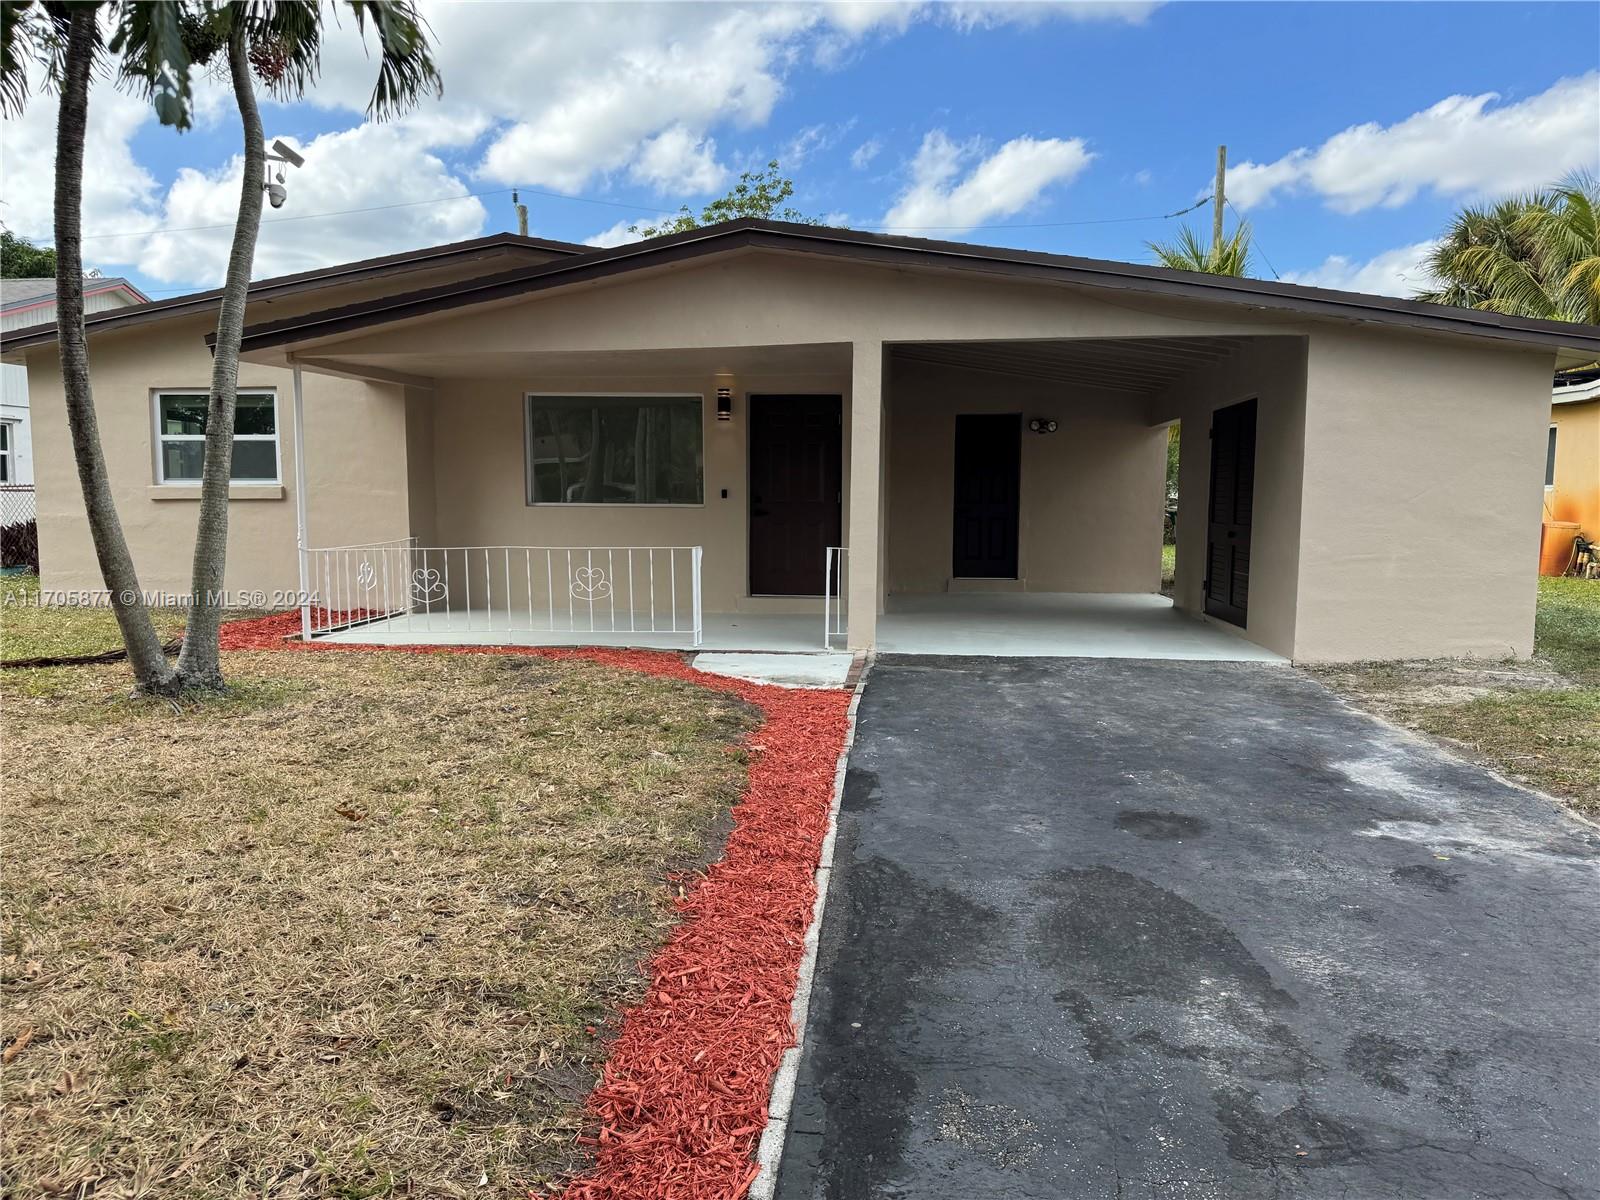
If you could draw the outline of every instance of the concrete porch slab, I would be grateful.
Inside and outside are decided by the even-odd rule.
[[[1258,662],[1282,663],[1285,659],[1244,638],[1230,626],[1199,620],[1176,610],[1168,598],[1154,594],[947,593],[935,595],[893,596],[878,623],[877,652],[1002,657],[1063,657]],[[817,613],[704,613],[702,646],[692,647],[690,636],[619,632],[531,632],[512,630],[508,614],[482,611],[420,614],[377,621],[326,635],[327,641],[371,645],[441,644],[474,645],[616,646],[690,651],[771,654],[820,654],[823,650],[820,600]]]
[[[846,684],[854,656],[847,653],[755,653],[714,652],[697,654],[691,664],[696,670],[758,683],[794,688],[840,688]]]

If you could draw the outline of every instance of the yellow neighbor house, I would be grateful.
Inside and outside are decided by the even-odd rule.
[[[1600,540],[1600,368],[1563,374],[1553,391],[1546,460],[1544,523],[1557,527],[1546,534],[1546,552],[1542,566],[1545,573],[1556,574],[1564,572],[1571,549],[1564,556],[1556,553],[1560,546],[1570,547],[1572,533],[1580,532],[1590,541]],[[1560,529],[1561,536],[1551,537]]]

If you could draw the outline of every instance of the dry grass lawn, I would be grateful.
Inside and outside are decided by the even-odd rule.
[[[6,1040],[0,1149],[7,1195],[214,1197],[520,1196],[576,1167],[582,1100],[595,1080],[609,1018],[643,991],[639,966],[673,922],[666,872],[713,859],[746,771],[737,743],[755,718],[738,700],[689,685],[586,664],[524,657],[259,652],[227,656],[235,696],[185,707],[128,700],[125,665],[0,672],[6,753],[1,1031]]]
[[[121,649],[123,644],[117,622],[109,607],[40,606],[39,602],[39,581],[36,575],[20,574],[0,577],[0,661],[93,655]],[[151,614],[159,636],[165,642],[181,637],[186,617],[181,609],[154,609]]]
[[[1569,579],[1541,579],[1535,657],[1531,662],[1490,663],[1463,661],[1366,664],[1316,669],[1315,673],[1330,686],[1385,717],[1440,739],[1454,750],[1532,786],[1559,796],[1591,818],[1600,818],[1600,581]]]

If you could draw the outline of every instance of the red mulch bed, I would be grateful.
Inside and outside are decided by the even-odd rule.
[[[677,902],[684,919],[649,964],[650,986],[642,1003],[626,1011],[600,1081],[586,1102],[593,1126],[594,1166],[560,1193],[561,1200],[729,1200],[743,1196],[759,1170],[751,1158],[765,1123],[773,1073],[796,1036],[790,1017],[804,938],[815,900],[814,875],[826,830],[837,760],[846,731],[848,692],[781,688],[699,673],[675,653],[597,648],[457,646],[370,647],[284,640],[299,633],[299,613],[292,612],[223,625],[220,644],[227,650],[263,650],[459,653],[575,658],[672,678],[735,694],[759,707],[766,721],[746,739],[751,756],[748,790],[732,811],[735,823],[722,858],[684,888]]]

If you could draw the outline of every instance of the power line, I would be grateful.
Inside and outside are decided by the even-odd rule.
[[[1264,248],[1253,234],[1252,239],[1257,250],[1277,281],[1281,281],[1281,276],[1267,255]],[[1232,211],[1241,224],[1244,223],[1244,219],[1231,202],[1225,198],[1225,202],[1230,211]]]
[[[1146,222],[1172,219],[1194,211],[1212,200],[1210,195],[1190,206],[1170,213],[1132,217],[1089,219],[1057,222],[962,225],[865,225],[863,229],[882,231],[902,230],[907,231],[952,231],[1014,229],[1039,229]]]

